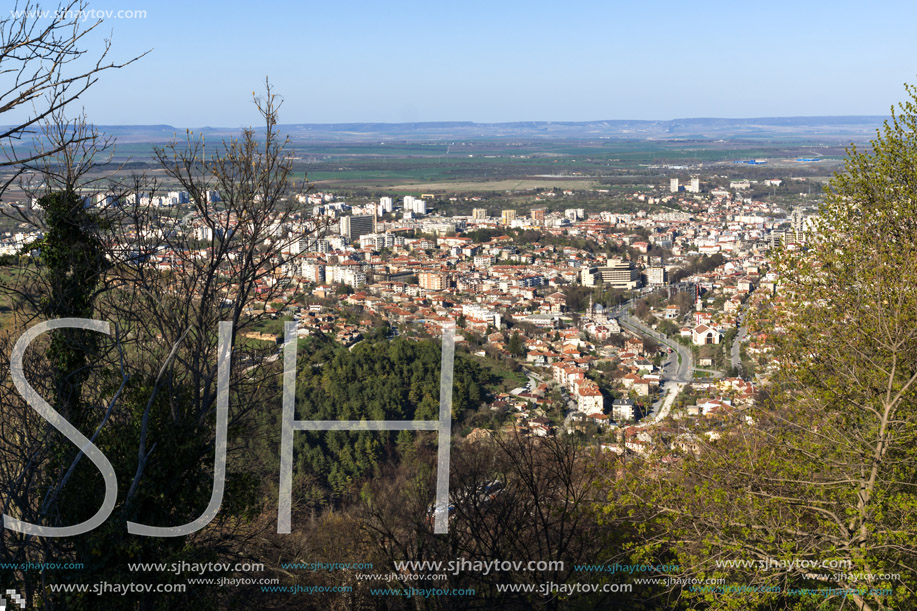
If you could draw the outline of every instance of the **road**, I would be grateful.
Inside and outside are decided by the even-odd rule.
[[[275,361],[279,359],[282,353],[282,348],[275,353],[265,358],[262,362],[248,367],[243,370],[243,373],[247,373],[259,367],[263,366],[264,363],[270,363]]]
[[[693,363],[693,355],[690,349],[658,332],[651,329],[638,320],[621,311],[618,320],[621,326],[641,335],[651,338],[659,343],[674,350],[669,356],[663,370],[663,379],[670,380],[681,383],[687,383],[692,381],[694,368]],[[673,364],[676,371],[672,374]]]
[[[738,316],[739,328],[731,347],[731,364],[732,368],[737,369],[741,367],[741,362],[740,349],[742,342],[744,342],[747,335],[747,329],[744,323],[744,313],[740,312]]]
[[[667,417],[672,406],[675,400],[686,384],[672,381],[669,381],[664,384],[665,393],[661,399],[654,403],[650,412],[637,426],[644,426],[657,423],[663,420]]]
[[[672,349],[663,367],[661,375],[661,388],[664,392],[662,398],[654,403],[649,414],[641,422],[638,426],[656,423],[666,418],[675,400],[686,384],[692,381],[694,372],[693,355],[690,349],[649,328],[640,321],[627,314],[627,310],[631,305],[629,301],[615,310],[618,321],[621,326],[631,331],[652,339]]]

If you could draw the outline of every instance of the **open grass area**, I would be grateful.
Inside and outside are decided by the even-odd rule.
[[[529,191],[537,188],[550,189],[555,187],[567,189],[588,189],[595,188],[598,184],[596,180],[553,178],[539,178],[511,179],[488,181],[466,181],[444,182],[423,183],[424,189],[430,191]],[[396,190],[404,190],[417,187],[417,183],[409,184],[393,185],[392,188]]]
[[[486,370],[497,381],[496,385],[488,387],[490,391],[496,393],[505,392],[522,386],[527,382],[527,378],[522,371],[512,371],[499,361],[486,357],[470,356],[470,358]]]

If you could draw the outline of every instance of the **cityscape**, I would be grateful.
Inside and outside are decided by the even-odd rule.
[[[156,8],[76,2],[51,7],[16,5],[0,22],[0,339],[4,381],[0,386],[0,609],[634,609],[639,610],[912,609],[917,599],[917,464],[913,447],[917,424],[917,86],[861,87],[859,94],[785,102],[803,88],[813,57],[792,66],[782,45],[770,51],[788,70],[769,77],[785,89],[746,97],[744,73],[699,87],[694,68],[684,70],[679,95],[640,97],[660,49],[634,53],[635,74],[616,66],[625,88],[585,87],[604,67],[598,60],[527,90],[516,78],[571,59],[574,51],[534,49],[527,60],[504,45],[552,26],[550,7],[493,7],[489,18],[443,8],[415,15],[399,2],[390,15],[374,6],[316,9],[316,23],[353,23],[340,45],[323,30],[296,44],[328,52],[308,90],[289,79],[290,57],[265,58],[260,90],[229,82],[253,69],[229,47],[196,76],[210,97],[137,99],[138,78],[174,71],[175,50],[135,49],[163,26]],[[373,28],[397,18],[414,25],[501,23],[506,40],[482,39],[495,55],[453,48],[453,29],[408,46],[414,73],[388,72],[397,96],[354,94],[352,78],[369,77],[379,58],[353,55]],[[701,23],[736,24],[707,5],[664,30],[676,42]],[[574,39],[597,26],[583,22],[562,35],[583,59],[601,43]],[[104,23],[133,37],[123,53],[96,29]],[[262,17],[220,14],[212,22],[260,29]],[[380,41],[378,54],[403,60],[401,43]],[[620,19],[653,24],[645,9],[627,7]],[[516,67],[493,81],[488,62]],[[454,97],[441,63],[453,59]],[[639,43],[638,33],[617,29],[620,39]],[[186,87],[185,75],[174,74],[173,93]]]

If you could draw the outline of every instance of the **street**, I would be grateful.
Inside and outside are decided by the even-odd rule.
[[[627,310],[632,302],[627,302],[614,311],[620,325],[633,332],[652,339],[672,350],[662,368],[661,375],[661,387],[664,391],[663,396],[653,404],[650,413],[641,421],[640,425],[644,425],[658,422],[666,418],[676,398],[686,384],[692,381],[694,372],[693,355],[690,349],[649,328],[640,321],[627,314]]]

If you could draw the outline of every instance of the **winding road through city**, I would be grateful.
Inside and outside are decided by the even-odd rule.
[[[694,372],[693,355],[690,349],[677,342],[650,328],[637,319],[629,315],[626,310],[632,305],[628,302],[614,311],[620,325],[627,330],[652,339],[672,350],[663,366],[661,376],[661,385],[665,392],[662,398],[653,404],[652,409],[641,424],[646,424],[658,422],[666,418],[676,398],[686,384],[692,381]]]

